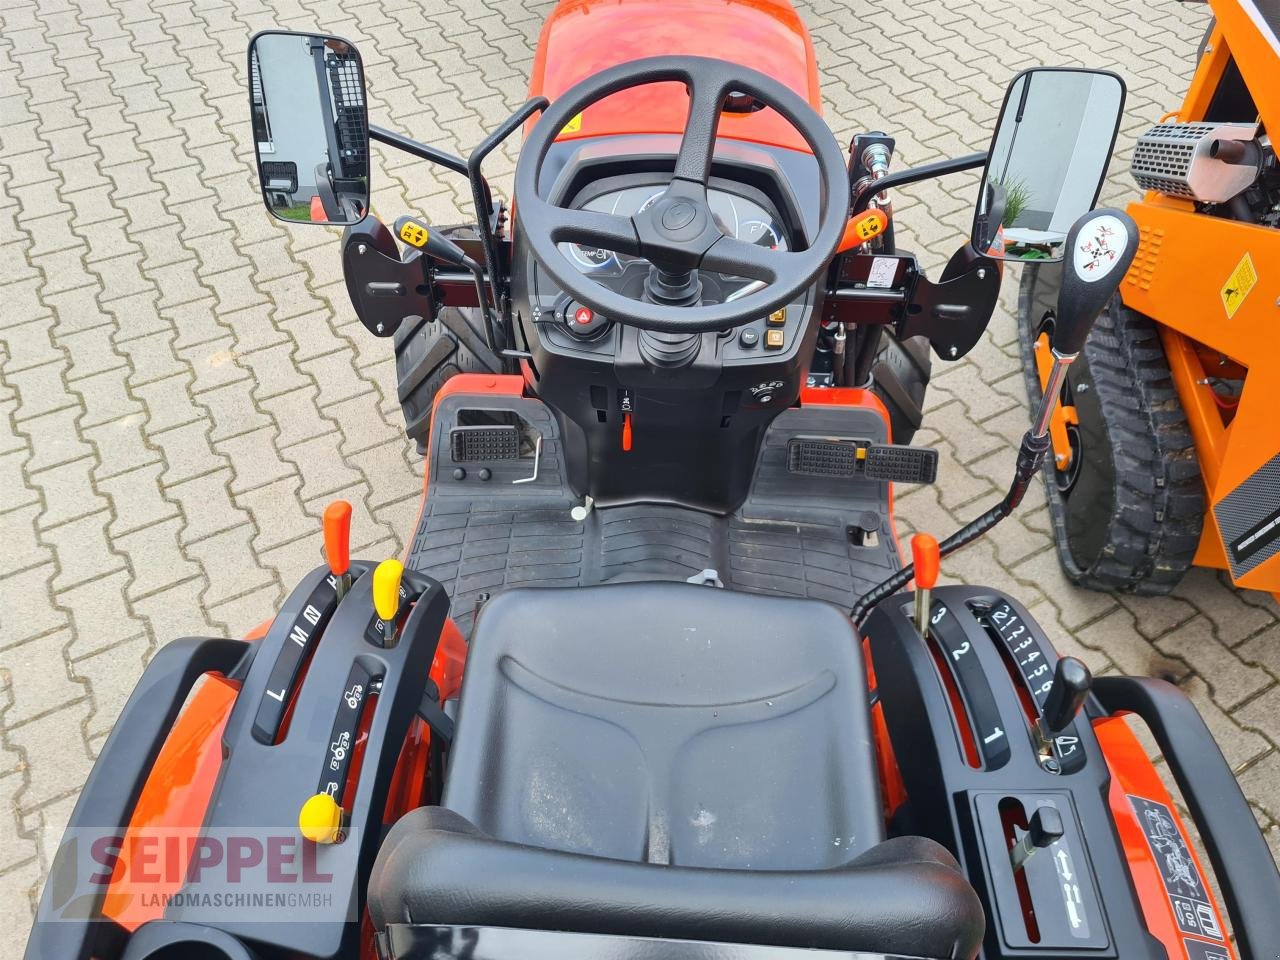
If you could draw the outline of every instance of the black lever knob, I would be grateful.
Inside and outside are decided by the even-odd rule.
[[[1139,237],[1138,225],[1125,212],[1113,208],[1102,208],[1082,216],[1069,230],[1065,244],[1062,282],[1050,342],[1053,352],[1067,358],[1079,353],[1095,320],[1118,288],[1136,253]]]
[[[1092,684],[1092,676],[1088,667],[1076,657],[1064,656],[1059,659],[1047,697],[1041,711],[1041,724],[1046,734],[1054,734],[1068,727],[1080,710]]]
[[[1042,806],[1037,808],[1029,820],[1027,832],[1010,851],[1011,866],[1015,872],[1020,869],[1036,850],[1046,848],[1062,837],[1065,831],[1061,815],[1057,808],[1052,806]]]

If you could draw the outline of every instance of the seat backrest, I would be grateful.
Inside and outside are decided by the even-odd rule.
[[[426,806],[410,812],[393,827],[378,853],[369,887],[368,904],[376,929],[399,923],[506,927],[813,948],[930,958],[972,958],[985,932],[981,903],[949,854],[934,842],[913,836],[890,839],[836,869],[795,871],[717,870],[636,863],[535,848],[491,839],[452,810]]]

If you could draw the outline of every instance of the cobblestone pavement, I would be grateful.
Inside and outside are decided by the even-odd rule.
[[[145,662],[165,640],[188,634],[236,634],[268,616],[291,582],[319,560],[319,513],[339,495],[354,502],[353,549],[370,558],[397,553],[413,526],[422,464],[402,435],[389,345],[365,335],[347,302],[333,230],[285,228],[262,211],[254,183],[244,89],[246,37],[263,27],[324,28],[356,40],[365,52],[374,121],[463,153],[523,99],[528,68],[547,2],[508,0],[196,0],[7,0],[0,12],[0,755],[0,956],[19,956],[48,858],[106,733]],[[1088,0],[1084,3],[814,0],[801,4],[822,66],[827,115],[841,141],[858,129],[884,128],[898,136],[899,162],[914,164],[983,147],[1007,78],[1026,65],[1082,63],[1118,69],[1130,85],[1127,113],[1105,200],[1133,196],[1126,169],[1132,137],[1180,100],[1208,8],[1162,0]],[[1170,675],[1196,700],[1241,780],[1275,848],[1280,844],[1280,608],[1267,597],[1234,592],[1212,573],[1194,571],[1170,599],[1118,598],[1069,588],[1054,559],[1042,496],[951,569],[1017,591],[1067,650],[1099,670]],[[898,521],[944,533],[998,493],[1027,418],[1011,315],[1017,276],[1008,277],[1003,310],[971,357],[937,371],[920,440],[942,451],[939,483],[899,498]],[[966,233],[974,178],[960,177],[898,195],[899,240],[935,270]],[[464,219],[465,183],[385,151],[375,171],[375,206],[386,219],[414,210],[437,222]],[[491,180],[509,184],[514,150],[493,156]]]

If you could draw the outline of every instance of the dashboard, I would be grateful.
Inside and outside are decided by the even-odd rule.
[[[708,191],[708,201],[717,225],[725,235],[766,247],[783,251],[790,249],[787,228],[762,195],[754,199],[737,192],[711,187]],[[559,248],[582,273],[618,292],[630,294],[644,281],[650,263],[642,258],[619,254],[603,248],[563,242]],[[662,196],[666,184],[652,183],[618,188],[601,184],[580,193],[573,204],[574,208],[626,217],[642,212]],[[750,283],[749,279],[704,271],[699,274],[704,286],[703,296],[704,302],[722,302]]]

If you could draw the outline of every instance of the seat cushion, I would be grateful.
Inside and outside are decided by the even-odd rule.
[[[485,604],[471,641],[443,801],[490,837],[516,843],[621,860],[748,870],[814,870],[839,865],[884,839],[860,642],[844,613],[822,602],[735,593],[704,586],[649,582],[566,589],[516,589],[499,594]]]
[[[494,841],[451,810],[429,806],[410,812],[393,827],[378,853],[370,881],[368,903],[375,927],[383,931],[390,923],[513,927],[673,939],[706,940],[890,954],[927,958],[969,958],[975,955],[985,930],[982,905],[946,850],[929,840],[902,836],[882,843],[838,868],[818,871],[716,870],[631,863]]]

